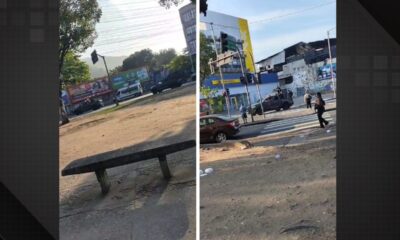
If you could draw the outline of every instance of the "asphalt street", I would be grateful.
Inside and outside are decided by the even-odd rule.
[[[252,125],[248,126],[243,126],[240,131],[235,137],[237,139],[242,139],[264,135],[269,135],[277,133],[286,132],[295,130],[299,130],[311,128],[319,127],[319,123],[318,118],[316,113],[308,115],[297,117],[280,120],[274,121],[268,123]],[[325,112],[323,116],[326,120],[331,123],[335,120],[331,117],[336,113],[336,110],[333,111]]]
[[[70,120],[75,119],[81,118],[87,116],[87,115],[102,111],[112,108],[116,106],[115,104],[111,104],[111,105],[106,106],[94,111],[89,111],[79,115],[74,115],[69,117]],[[153,93],[148,93],[141,96],[133,98],[119,102],[119,104],[120,106],[127,105],[133,102],[137,101],[141,99],[147,98],[153,95]],[[196,83],[192,81],[190,82],[183,83],[181,87],[183,87],[189,85],[194,84]],[[163,93],[166,92],[173,90],[171,89],[167,89],[163,91]]]

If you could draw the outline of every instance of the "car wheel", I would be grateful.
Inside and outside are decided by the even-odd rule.
[[[285,102],[283,105],[283,109],[285,110],[288,110],[290,107],[289,103]]]
[[[226,141],[227,139],[227,135],[223,132],[218,132],[215,136],[215,140],[217,143],[221,143]]]
[[[152,91],[153,95],[156,95],[158,93],[156,92],[158,91],[154,90]]]

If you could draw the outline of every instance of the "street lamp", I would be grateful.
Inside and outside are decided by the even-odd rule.
[[[328,40],[327,38],[328,44],[329,57],[330,65],[330,70],[331,78],[334,94],[334,98],[336,98],[336,88],[333,76],[333,72],[332,59],[331,49],[330,42],[330,31],[334,30],[337,28],[335,27],[331,29],[330,28],[327,32],[327,34]]]

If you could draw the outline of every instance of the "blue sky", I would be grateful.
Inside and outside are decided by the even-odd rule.
[[[96,26],[98,37],[95,41],[93,46],[85,51],[82,55],[81,58],[89,57],[91,52],[96,49],[98,53],[108,56],[127,56],[135,52],[145,48],[149,48],[155,51],[168,48],[175,48],[177,52],[181,52],[186,45],[179,14],[179,8],[189,3],[189,0],[185,0],[177,7],[174,6],[169,9],[165,9],[158,4],[158,0],[97,0],[103,12],[100,22]]]
[[[260,60],[276,53],[291,45],[301,41],[307,42],[327,38],[327,30],[331,29],[336,27],[336,1],[328,0],[245,0],[208,0],[208,9],[214,11],[223,13],[234,16],[248,19],[255,60]],[[336,29],[330,32],[332,37],[336,37]]]

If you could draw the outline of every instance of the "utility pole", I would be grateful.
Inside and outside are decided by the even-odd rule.
[[[246,79],[247,84],[245,84],[245,88],[247,95],[249,106],[251,118],[252,122],[254,122],[254,118],[252,112],[251,101],[248,89],[248,83]],[[244,73],[243,65],[242,60],[242,56],[239,49],[236,46],[237,50],[237,51],[239,55],[240,65],[241,67],[242,77],[246,78],[245,74]]]
[[[328,39],[327,38],[328,44],[329,57],[330,63],[330,70],[332,85],[334,93],[334,98],[336,98],[336,88],[333,75],[332,57],[331,50],[330,41],[330,37],[329,35],[330,31],[334,30],[336,28],[333,28],[327,31],[327,35]]]
[[[111,82],[111,81],[108,69],[105,58],[106,57],[99,54],[96,54],[102,58],[104,63],[107,75],[110,82]]]
[[[91,55],[92,61],[94,65],[98,60],[98,56],[102,58],[104,63],[108,79],[108,80],[110,84],[111,89],[112,87],[112,85],[110,76],[106,62],[105,57],[105,56],[98,54],[97,54],[96,50],[94,50]],[[114,100],[117,107],[119,105],[118,101],[115,97],[114,95]],[[115,92],[114,93],[115,95]]]
[[[224,93],[225,93],[225,97],[227,109],[229,117],[231,117],[230,110],[230,99],[228,95],[227,94],[223,78],[222,70],[220,66],[219,68],[220,78],[220,80],[222,84]],[[218,52],[215,38],[213,26],[213,22],[209,23],[211,27],[212,32],[212,36],[214,44],[215,51],[216,55],[216,60],[218,57]]]
[[[259,81],[256,81],[256,85],[259,97],[261,110],[263,114],[263,118],[265,119],[266,117],[263,107],[262,101],[262,97],[260,91],[259,85]],[[256,72],[256,68],[254,59],[252,54],[249,52],[250,55],[253,63],[254,71],[254,77],[258,79],[256,80],[259,80]],[[243,43],[243,42],[244,41],[240,41],[241,47]]]

